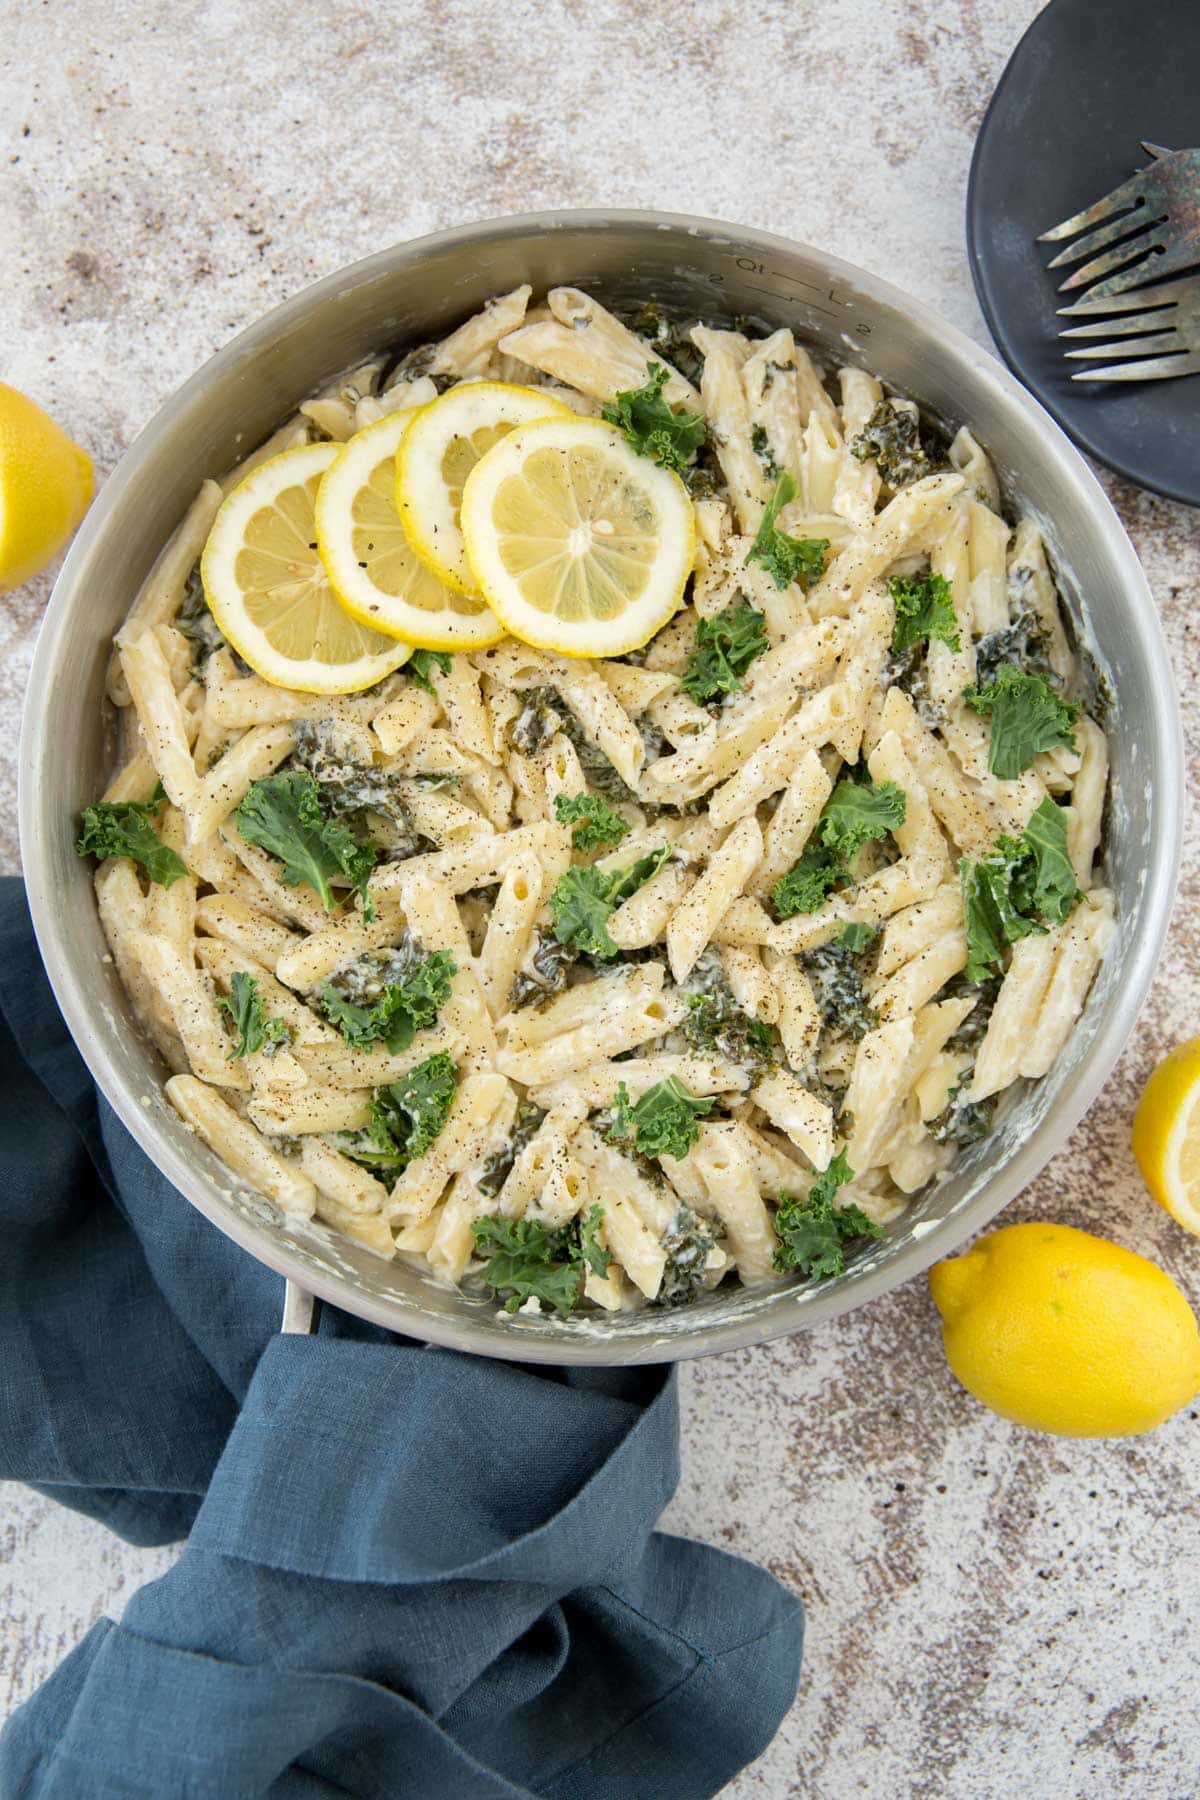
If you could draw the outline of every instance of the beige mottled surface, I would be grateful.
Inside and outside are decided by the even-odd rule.
[[[962,208],[971,143],[988,95],[1036,0],[767,0],[755,7],[656,0],[326,3],[274,0],[8,3],[0,87],[0,377],[28,389],[77,433],[106,473],[162,399],[239,326],[307,281],[387,242],[470,217],[545,205],[625,203],[709,213],[807,238],[892,278],[986,341],[962,254]],[[1006,1800],[1012,1794],[1175,1800],[1195,1790],[1200,1755],[1195,1618],[1199,1602],[1196,1408],[1140,1443],[1091,1445],[1039,1439],[982,1413],[948,1377],[923,1280],[816,1333],[685,1369],[685,1475],[669,1523],[763,1560],[804,1597],[810,1630],[801,1695],[773,1747],[730,1791],[742,1800],[886,1795]],[[1193,830],[1173,939],[1138,1033],[1107,1089],[1069,1146],[1008,1216],[1052,1216],[1102,1231],[1155,1257],[1200,1299],[1200,1250],[1151,1207],[1131,1166],[1127,1124],[1139,1084],[1165,1046],[1200,1025],[1195,925],[1198,861]],[[138,1553],[38,1497],[6,1488],[0,1518],[0,1704],[24,1698],[93,1620],[167,1563],[169,1553]],[[1110,482],[1158,598],[1185,696],[1192,776],[1200,746],[1197,514]],[[6,866],[14,866],[11,748],[33,639],[49,581],[0,602],[0,830]]]

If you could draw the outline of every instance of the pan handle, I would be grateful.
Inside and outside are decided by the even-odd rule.
[[[283,1314],[280,1329],[282,1333],[308,1335],[315,1331],[320,1318],[320,1303],[314,1295],[288,1278],[285,1285]]]

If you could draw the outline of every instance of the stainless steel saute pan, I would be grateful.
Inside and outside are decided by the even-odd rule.
[[[524,216],[474,224],[390,248],[309,288],[234,339],[173,397],[138,439],[93,506],[56,584],[32,669],[21,751],[20,826],[30,901],[45,962],[68,1024],[95,1077],[132,1134],[186,1198],[240,1245],[312,1293],[395,1330],[478,1353],[546,1362],[621,1363],[681,1358],[753,1343],[829,1318],[897,1286],[986,1224],[1058,1151],[1112,1069],[1144,997],[1167,925],[1179,858],[1183,791],[1181,730],[1167,653],[1146,581],[1118,519],[1082,459],[1040,407],[977,345],[887,283],[809,247],[754,231],[675,214],[591,211]],[[1041,522],[1072,615],[1112,688],[1113,793],[1108,841],[1109,875],[1119,903],[1119,932],[1070,1048],[1045,1084],[1018,1102],[1000,1129],[838,1280],[816,1287],[723,1291],[680,1310],[574,1322],[499,1319],[493,1305],[449,1292],[314,1225],[297,1228],[243,1189],[181,1124],[161,1095],[161,1067],[139,1031],[105,951],[87,868],[72,850],[79,809],[98,795],[110,763],[101,702],[109,643],[156,554],[205,477],[222,472],[260,440],[316,386],[378,348],[409,346],[445,332],[495,294],[528,280],[535,288],[574,283],[611,302],[654,297],[687,314],[751,316],[770,326],[789,325],[831,359],[863,363],[953,427],[967,422],[993,458],[1008,500]]]

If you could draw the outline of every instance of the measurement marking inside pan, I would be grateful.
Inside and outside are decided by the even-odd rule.
[[[752,283],[742,283],[744,287],[751,291],[760,292],[781,300],[836,318],[840,316],[836,310],[820,306],[805,296],[794,293],[784,293]]]

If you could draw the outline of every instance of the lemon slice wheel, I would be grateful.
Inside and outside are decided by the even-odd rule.
[[[676,612],[693,565],[695,528],[692,504],[679,477],[635,452],[619,431],[601,421],[573,416],[520,426],[501,440],[468,476],[462,507],[462,524],[471,567],[482,593],[510,633],[528,643],[576,657],[613,657],[644,645]]]
[[[443,651],[476,650],[495,644],[503,634],[503,627],[483,601],[449,587],[413,552],[395,503],[395,462],[397,447],[415,417],[412,410],[394,413],[360,431],[346,443],[321,479],[316,502],[316,537],[321,558],[337,598],[352,618],[410,644]]]
[[[322,478],[341,452],[341,445],[322,443],[289,450],[256,467],[221,505],[203,552],[201,570],[206,597],[217,624],[236,651],[270,684],[316,694],[344,694],[369,688],[406,661],[411,648],[354,620],[339,603],[318,553],[315,519],[316,495]]]
[[[1154,1198],[1187,1230],[1200,1236],[1200,1038],[1195,1038],[1174,1050],[1151,1074],[1134,1117],[1132,1137],[1133,1148],[1143,1177]]]
[[[459,516],[465,481],[479,460],[518,425],[553,416],[573,416],[566,407],[537,389],[504,383],[467,381],[457,385],[418,411],[401,440],[396,463],[396,503],[411,545],[423,562],[450,587],[466,595],[478,596],[478,589],[466,556]]]

